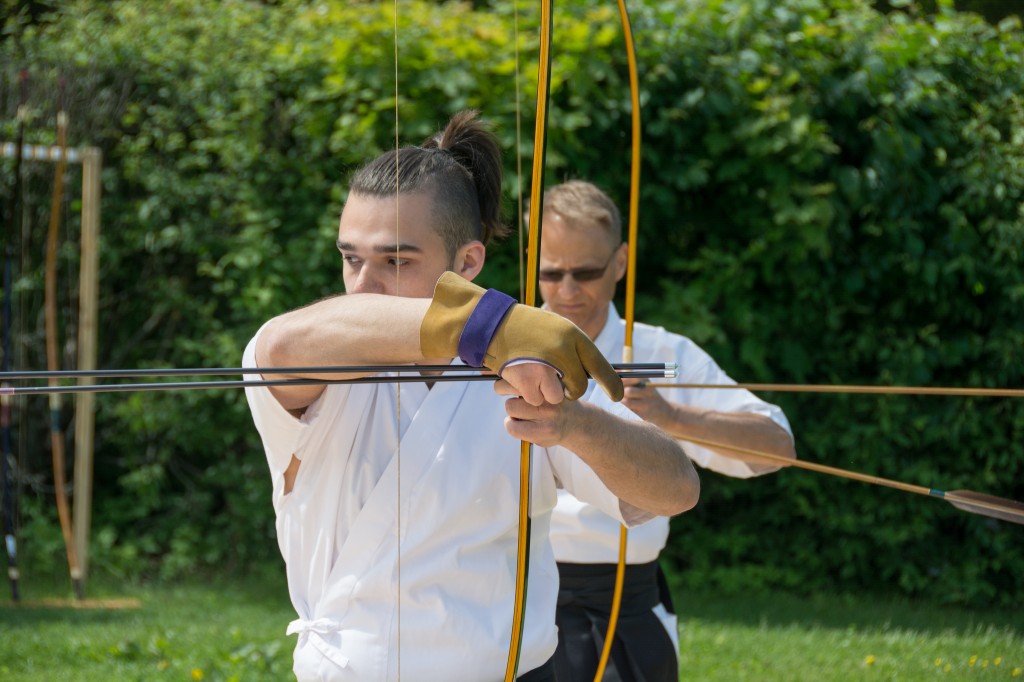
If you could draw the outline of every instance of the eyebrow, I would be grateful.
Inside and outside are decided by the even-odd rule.
[[[374,245],[371,250],[375,253],[379,254],[404,253],[422,253],[423,249],[416,245],[403,243],[393,245],[387,244]],[[340,240],[336,240],[336,245],[339,251],[358,251],[355,245]]]
[[[600,265],[594,266],[586,266],[566,269],[558,268],[538,268],[543,272],[562,272],[566,273],[573,272],[579,272],[603,269]],[[606,265],[604,269],[608,269]]]

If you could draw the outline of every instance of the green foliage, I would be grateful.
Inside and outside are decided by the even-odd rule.
[[[647,73],[649,154],[647,206],[671,208],[648,212],[647,224],[670,224],[668,258],[646,266],[649,285],[655,276],[665,295],[643,299],[643,316],[686,330],[737,376],[754,381],[995,386],[1021,384],[1021,247],[1024,234],[1024,109],[1021,105],[1021,34],[947,11],[929,22],[901,15],[881,16],[858,2],[722,2],[680,17],[664,33],[681,47]],[[1006,565],[1016,528],[958,512],[945,505],[838,480],[807,481],[808,474],[789,472],[757,483],[705,478],[706,524],[680,518],[677,558],[693,565],[692,583],[729,578],[721,565],[753,564],[742,579],[815,588],[841,583],[890,588],[965,601],[1012,600],[1016,581]],[[973,489],[1020,499],[1022,411],[1017,402],[961,399],[853,398],[816,396],[778,397],[794,425],[801,457],[933,487]],[[652,12],[650,29],[666,25]]]
[[[992,26],[941,3],[936,15],[878,14],[866,0],[717,0],[699,3],[650,1],[632,8],[645,112],[637,316],[694,337],[739,380],[1022,386],[1020,307],[1024,234],[1024,39],[1018,21]],[[63,75],[71,92],[72,142],[104,149],[101,367],[231,366],[263,320],[341,288],[333,235],[349,172],[395,142],[395,20],[391,3],[85,2],[65,3],[51,21],[19,29],[18,41],[2,41],[4,137],[12,136],[14,69],[28,64],[35,82],[33,141],[45,141],[46,89]],[[670,552],[690,586],[872,589],[967,603],[1011,602],[1022,588],[1020,531],[929,499],[789,470],[754,482],[706,475],[699,510],[678,519]],[[240,392],[188,392],[101,397],[98,403],[94,563],[126,579],[277,562],[269,487],[262,451]],[[928,486],[975,490],[1022,499],[1024,420],[1019,403],[994,399],[778,396],[793,424],[801,457]],[[508,151],[516,148],[515,38],[511,6],[497,1],[476,12],[467,4],[402,2],[398,22],[398,137],[416,144],[459,108],[481,107]],[[617,14],[607,3],[567,4],[556,17],[547,182],[580,176],[598,181],[625,207],[628,183],[630,103]],[[538,16],[519,9],[523,168],[530,168]],[[30,502],[24,510],[27,554],[60,562],[59,540],[45,540],[46,505]],[[487,286],[517,289],[517,247],[512,239],[489,255]],[[18,285],[30,304],[41,289],[40,265],[30,259]],[[517,191],[516,156],[509,152],[507,190]],[[23,429],[44,453],[45,425]],[[39,332],[28,318],[20,336],[34,340]]]

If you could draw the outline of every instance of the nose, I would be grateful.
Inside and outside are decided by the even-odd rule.
[[[559,291],[563,297],[570,297],[579,291],[579,285],[571,273],[565,273],[559,283]]]
[[[367,293],[382,294],[387,293],[383,278],[371,267],[364,265],[356,275],[355,280],[352,287],[345,287],[349,293]]]

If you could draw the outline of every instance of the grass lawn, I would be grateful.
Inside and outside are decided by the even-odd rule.
[[[135,598],[141,605],[137,608],[61,608],[31,605],[56,596],[67,602],[68,588],[52,582],[47,585],[23,585],[22,606],[12,607],[6,585],[0,605],[0,680],[7,682],[112,682],[153,680],[274,681],[291,679],[291,655],[295,637],[284,636],[285,627],[294,616],[282,577],[280,581],[198,582],[180,585],[115,588],[101,584],[90,584],[88,598],[97,600]]]
[[[681,617],[681,681],[715,681],[802,682],[880,680],[906,682],[943,680],[1024,680],[1024,610],[1013,612],[976,611],[881,599],[869,594],[854,597],[820,596],[808,599],[776,594],[741,596],[706,595],[676,598]]]
[[[857,597],[820,596],[810,599],[774,594],[736,596],[706,594],[677,597],[681,618],[682,681],[705,682],[801,682],[877,680],[1024,680],[1024,612],[975,611],[877,599],[870,594]],[[116,588],[92,583],[89,598],[139,599],[139,608],[78,608],[30,605],[46,598],[66,597],[67,586],[58,581],[23,585],[25,605],[13,607],[5,593],[0,603],[0,680],[7,682],[147,680],[289,680],[294,639],[283,632],[293,615],[282,578],[230,582],[194,582],[180,585]]]

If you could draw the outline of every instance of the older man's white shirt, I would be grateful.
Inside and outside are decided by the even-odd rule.
[[[561,489],[551,520],[551,538],[556,561],[572,563],[618,563],[620,523],[606,513]],[[634,323],[633,344],[635,362],[678,363],[680,375],[671,383],[706,384],[736,384],[707,353],[686,337],[650,325]],[[663,388],[659,390],[668,401],[724,412],[750,412],[767,416],[791,433],[789,423],[781,409],[742,389],[693,389]],[[658,517],[641,526],[630,529],[627,546],[627,563],[637,564],[655,561],[668,540],[669,519]],[[776,470],[763,468],[755,474],[747,464],[739,460],[722,456],[694,444],[680,441],[687,455],[701,467],[733,477],[746,478]],[[608,320],[594,344],[610,362],[621,362],[625,336],[625,323],[610,303]],[[584,399],[599,398],[602,393],[592,383]]]

